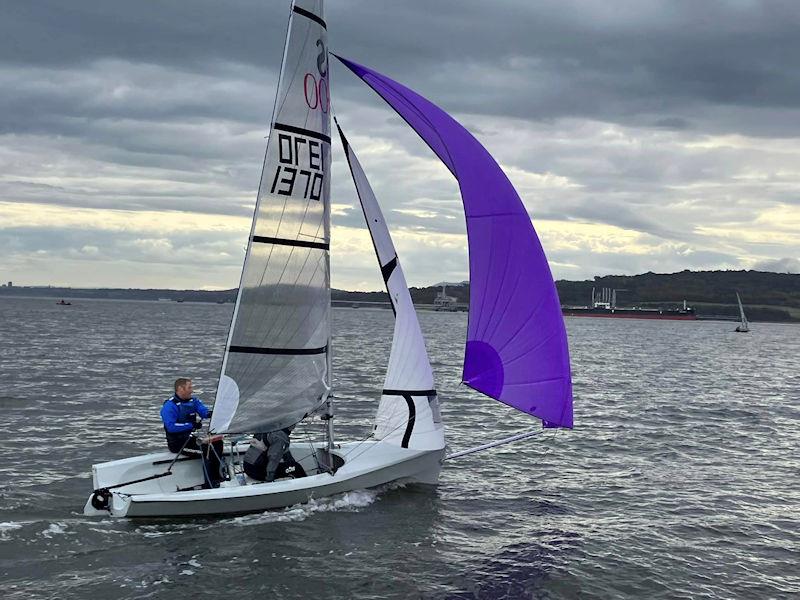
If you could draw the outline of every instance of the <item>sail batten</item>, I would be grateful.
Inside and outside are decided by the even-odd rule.
[[[325,250],[329,250],[330,245],[326,242],[318,242],[294,239],[286,239],[263,236],[252,236],[252,241],[258,243],[282,245],[299,247],[314,248]]]
[[[338,56],[339,60],[375,91],[414,129],[457,179],[465,211],[469,244],[470,302],[467,338],[462,379],[470,387],[517,409],[540,418],[546,426],[572,427],[572,388],[566,332],[555,286],[545,255],[526,210],[508,178],[486,149],[458,122],[437,106],[407,87],[367,67]],[[500,319],[496,313],[500,306],[506,307]]]

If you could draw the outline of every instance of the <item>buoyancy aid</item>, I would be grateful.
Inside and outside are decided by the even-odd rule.
[[[200,412],[198,406],[199,401],[194,397],[188,400],[182,400],[175,395],[165,401],[161,411],[168,447],[172,452],[179,452],[191,435],[195,423]]]

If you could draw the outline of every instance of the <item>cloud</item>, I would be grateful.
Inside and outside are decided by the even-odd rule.
[[[785,257],[780,259],[763,261],[756,263],[753,267],[754,270],[782,273],[800,274],[800,259],[796,258]]]
[[[530,214],[557,277],[588,278],[598,274],[769,266],[792,269],[800,242],[800,74],[785,61],[800,52],[800,14],[791,3],[757,1],[732,3],[516,1],[452,0],[398,3],[339,0],[326,6],[332,50],[379,69],[431,98],[469,127],[507,172]],[[106,0],[40,1],[9,0],[0,23],[0,248],[7,252],[0,276],[20,282],[92,285],[122,281],[134,285],[173,284],[177,273],[193,286],[234,287],[255,199],[290,4],[239,0],[227,2],[162,0],[155,5]],[[332,75],[333,106],[376,191],[412,285],[467,279],[465,225],[457,183],[405,123],[341,66],[334,63]],[[336,153],[333,166],[333,284],[342,287],[381,289],[346,162]]]

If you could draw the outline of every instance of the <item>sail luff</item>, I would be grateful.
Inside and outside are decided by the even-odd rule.
[[[489,396],[542,419],[547,426],[572,427],[572,390],[567,339],[556,290],[545,255],[526,210],[509,180],[488,152],[465,128],[438,107],[412,90],[371,69],[337,56],[352,71],[383,98],[422,138],[458,180],[467,221],[470,273],[470,308],[463,377],[465,383]],[[530,304],[539,305],[537,318],[531,321],[523,319]],[[530,339],[545,340],[542,348],[529,352]],[[496,306],[509,306],[501,322],[496,319]],[[505,361],[527,351],[526,360]]]
[[[395,323],[391,349],[373,435],[376,439],[409,448],[430,450],[444,448],[444,431],[440,416],[432,371],[419,322],[396,250],[378,202],[360,163],[337,122],[338,128],[364,217],[369,231],[382,277],[395,313]]]
[[[270,130],[267,139],[259,184],[251,222],[251,226],[248,234],[244,260],[239,282],[234,308],[229,326],[220,370],[219,381],[215,399],[215,414],[212,418],[211,431],[224,431],[230,423],[238,405],[238,396],[231,395],[231,401],[225,405],[217,406],[216,397],[219,397],[229,355],[229,349],[233,335],[241,300],[245,270],[247,266],[247,261],[251,251],[257,216],[262,196],[261,189],[269,151],[269,144],[272,137],[272,126],[274,122],[278,101],[278,92],[276,91],[270,122]],[[283,52],[279,72],[278,81],[282,80],[288,50],[289,34],[294,13],[292,4],[289,10]]]
[[[239,290],[226,346],[211,426],[214,432],[267,431],[292,425],[323,402],[330,385],[330,272],[329,255],[330,223],[330,132],[327,39],[322,0],[295,0],[292,4],[264,162]]]

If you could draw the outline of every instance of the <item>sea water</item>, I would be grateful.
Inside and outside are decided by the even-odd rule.
[[[338,598],[790,598],[800,591],[800,326],[754,323],[749,334],[734,333],[735,323],[567,318],[575,391],[575,430],[547,431],[532,439],[445,463],[439,487],[395,485],[344,494],[277,511],[213,519],[123,520],[84,517],[81,510],[91,490],[91,464],[163,449],[164,439],[158,412],[176,376],[192,376],[202,398],[211,401],[232,309],[231,305],[77,300],[59,307],[53,299],[0,299],[0,586],[5,600],[36,598],[171,598],[188,594],[201,597]],[[420,312],[452,452],[538,427],[534,421],[459,384],[466,314]],[[391,342],[392,311],[350,308],[333,310],[337,437],[358,440],[369,434]]]

